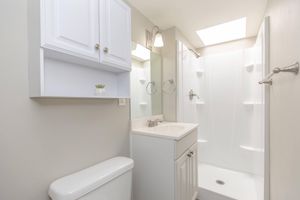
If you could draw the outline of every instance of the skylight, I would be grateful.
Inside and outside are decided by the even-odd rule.
[[[226,42],[244,38],[246,37],[246,17],[225,23],[211,27],[197,31],[197,33],[200,38],[204,44],[205,46],[210,45]]]

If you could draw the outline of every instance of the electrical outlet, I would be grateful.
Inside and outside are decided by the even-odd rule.
[[[128,101],[124,98],[120,98],[119,101],[119,106],[126,106],[127,102]]]

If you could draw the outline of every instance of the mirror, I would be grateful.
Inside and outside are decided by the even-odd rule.
[[[161,57],[158,53],[152,52],[143,46],[139,44],[132,42],[132,60],[131,83],[131,118],[133,119],[162,114],[162,61]]]

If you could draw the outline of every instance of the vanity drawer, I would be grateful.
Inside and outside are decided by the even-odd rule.
[[[197,142],[197,129],[194,130],[183,138],[175,143],[175,159],[179,158],[182,154],[194,144]]]

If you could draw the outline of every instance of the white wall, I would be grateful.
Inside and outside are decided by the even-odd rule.
[[[135,7],[131,6],[131,12],[132,22],[131,20],[132,28],[132,39],[135,43],[140,44],[144,46],[146,46],[146,39],[145,34],[146,36],[146,30],[152,31],[154,24],[147,18],[138,10]],[[160,48],[153,48],[153,52],[160,53]],[[124,1],[126,2],[130,5],[127,0]]]
[[[91,100],[51,99],[33,100],[28,98],[27,29],[27,0],[1,0],[0,5],[0,22],[2,26],[0,30],[0,89],[1,93],[0,100],[0,200],[47,200],[47,190],[50,183],[55,179],[115,156],[129,154],[129,105],[120,108],[116,100]],[[143,40],[145,27],[150,27],[151,23],[142,15],[136,12],[133,16],[133,41]]]
[[[172,27],[172,29],[168,29],[163,32],[164,46],[161,50],[163,59],[163,84],[167,82],[169,80],[174,80],[176,83],[176,75],[177,77],[176,68],[176,42],[175,31]],[[177,117],[176,116],[176,98],[177,92],[172,92],[174,93],[167,94],[163,94],[163,112],[164,118],[168,121],[176,121]]]
[[[274,83],[271,89],[271,134],[270,132],[271,141],[270,145],[271,151],[271,200],[298,200],[300,196],[300,159],[299,155],[300,149],[300,127],[299,123],[300,117],[300,75],[296,76],[287,73],[278,75],[274,77]],[[269,0],[267,13],[270,17],[270,26],[271,42],[270,50],[271,68],[286,66],[300,60],[300,25],[299,21],[300,17],[300,0]]]
[[[162,90],[161,92],[162,84],[162,57],[158,54],[152,52],[151,55],[151,80],[155,82],[155,84],[157,91],[151,95],[152,111],[152,115],[161,115],[162,113]]]

